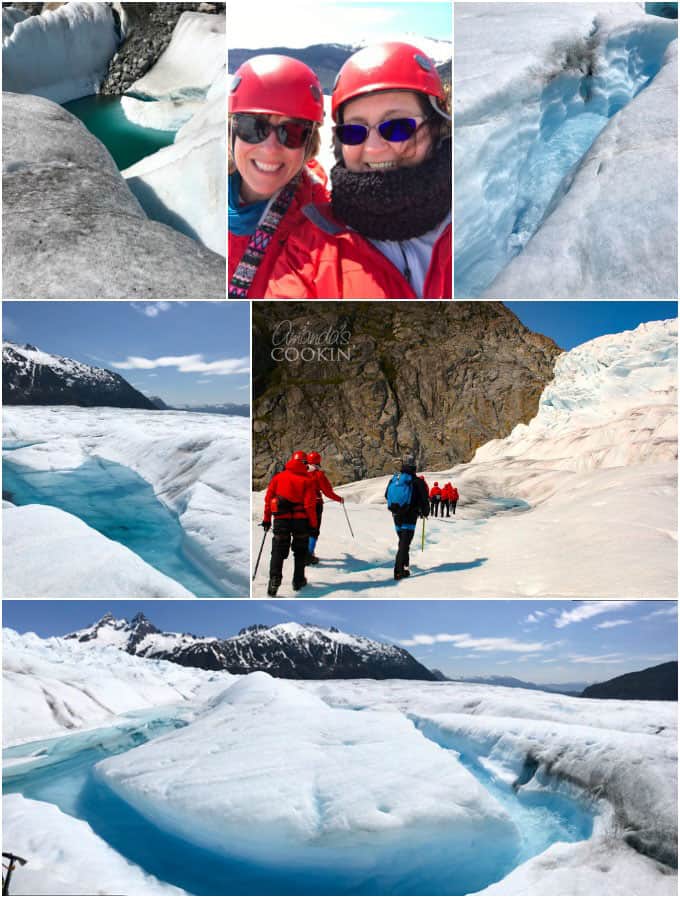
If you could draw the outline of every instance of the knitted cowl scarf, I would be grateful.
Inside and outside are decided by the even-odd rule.
[[[416,166],[406,166],[380,171],[355,173],[347,170],[343,162],[336,164],[331,171],[332,194],[331,203],[334,216],[363,236],[371,239],[400,241],[420,236],[438,226],[451,210],[452,170],[451,139],[441,142],[435,153]]]

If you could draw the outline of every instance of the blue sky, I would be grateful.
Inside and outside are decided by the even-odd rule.
[[[567,350],[602,335],[622,332],[637,327],[640,323],[678,317],[678,302],[632,301],[605,301],[595,302],[573,301],[569,302],[549,301],[505,302],[528,329],[550,337],[563,349]]]
[[[677,658],[677,603],[656,601],[426,601],[273,601],[57,601],[3,601],[3,625],[24,632],[30,629],[42,637],[60,635],[92,624],[108,611],[129,619],[140,610],[162,630],[226,637],[237,633],[240,628],[254,623],[275,624],[291,620],[338,628],[351,633],[402,645],[427,666],[439,668],[449,675],[491,675],[512,676],[539,683],[583,681],[594,682]]]
[[[248,373],[250,344],[249,304],[230,302],[89,302],[3,302],[3,337],[18,343],[30,343],[45,351],[116,371],[144,394],[160,396],[168,404],[248,403],[250,398]]]
[[[314,44],[331,42],[352,44],[376,42],[388,39],[395,33],[409,33],[439,40],[452,41],[452,3],[448,0],[429,2],[364,2],[360,0],[341,2],[337,0],[296,0],[294,15],[289,5],[283,3],[268,7],[265,15],[255,18],[248,4],[233,4],[228,8],[229,22],[229,46],[236,48],[260,48],[276,46],[299,48]]]

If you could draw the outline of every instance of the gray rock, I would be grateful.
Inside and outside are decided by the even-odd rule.
[[[107,150],[76,118],[56,104],[42,98],[4,92],[3,97],[3,278],[5,299],[88,298],[99,299],[225,298],[226,283],[224,259],[187,237],[166,226],[148,219],[117,169]]]

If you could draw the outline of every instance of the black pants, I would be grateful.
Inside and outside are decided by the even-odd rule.
[[[322,499],[318,499],[316,503],[317,521],[317,529],[310,529],[310,535],[316,539],[318,539],[320,532],[323,510],[324,504]]]
[[[398,538],[398,546],[394,569],[395,575],[402,574],[405,568],[409,567],[410,563],[409,554],[409,549],[414,537],[417,519],[412,521],[413,515],[409,514],[408,518],[404,522],[399,515],[393,515],[395,528]]]
[[[435,517],[437,517],[438,510],[440,501],[439,497],[435,497],[430,500],[431,514]]]
[[[455,500],[451,500],[452,509],[454,516],[456,512],[456,508],[457,502],[459,500],[454,499]]]
[[[282,581],[284,559],[288,557],[292,543],[294,559],[294,565],[293,582],[298,583],[304,580],[305,564],[308,548],[308,540],[310,531],[308,519],[275,518],[272,530],[273,536],[272,551],[270,565],[270,577]]]
[[[450,518],[449,506],[450,508],[450,500],[444,498],[441,502],[441,517],[444,518],[444,511],[446,511],[446,516]]]

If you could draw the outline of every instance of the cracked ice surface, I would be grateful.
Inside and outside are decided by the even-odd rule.
[[[4,409],[4,437],[9,440],[36,441],[33,445],[12,451],[12,460],[19,465],[39,471],[76,469],[86,457],[98,456],[129,467],[152,485],[157,498],[175,512],[187,537],[187,553],[232,595],[244,589],[249,573],[249,543],[245,523],[248,505],[249,436],[247,419],[187,412],[126,410],[104,408],[90,409],[71,407],[10,407]],[[24,549],[32,559],[32,566],[21,565],[20,579],[12,582],[12,595],[39,595],[31,591],[31,577],[50,572],[50,553],[46,551],[45,533],[31,535],[31,527],[23,527]],[[5,539],[12,539],[11,523],[45,506],[26,506],[10,509],[11,517],[4,526]],[[108,583],[105,570],[100,572],[100,595],[119,595],[109,589],[118,572],[111,569]],[[186,594],[178,584],[176,595]],[[65,585],[58,595],[68,596]],[[55,532],[49,545],[60,538]],[[131,590],[126,594],[148,594]],[[96,540],[94,530],[87,535]],[[52,583],[58,589],[64,584]]]
[[[456,7],[456,296],[533,297],[667,297],[677,294],[677,127],[676,22],[645,15],[639,4],[473,4]]]

